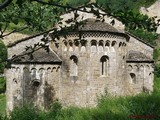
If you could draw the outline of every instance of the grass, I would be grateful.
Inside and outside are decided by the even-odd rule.
[[[6,104],[6,99],[5,94],[0,94],[0,114],[5,114]]]

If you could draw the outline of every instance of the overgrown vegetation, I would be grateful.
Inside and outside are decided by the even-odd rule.
[[[5,93],[6,87],[6,82],[4,77],[0,77],[0,94]]]
[[[3,115],[4,116],[5,115],[6,105],[6,99],[5,94],[0,94],[0,120],[1,120],[1,116]]]
[[[105,9],[107,13],[111,14],[114,17],[121,21],[126,26],[126,30],[139,37],[147,42],[148,42],[153,45],[155,45],[155,39],[158,39],[157,34],[155,34],[155,32],[158,26],[158,22],[155,22],[155,20],[156,16],[151,18],[148,17],[148,16],[140,14],[139,12],[139,8],[142,6],[148,7],[149,6],[157,0],[143,0],[139,1],[135,0],[111,0],[113,1],[107,0],[97,0],[97,3]]]
[[[80,108],[76,107],[62,108],[62,107],[59,102],[57,102],[53,103],[53,104],[48,112],[43,111],[36,108],[30,105],[25,105],[22,107],[16,108],[10,113],[10,117],[6,118],[6,117],[2,118],[1,116],[1,120],[133,120],[133,118],[131,117],[138,116],[143,116],[150,117],[153,119],[157,120],[159,119],[160,107],[160,95],[159,97],[160,91],[160,78],[156,78],[155,81],[154,91],[151,95],[144,93],[136,96],[120,97],[112,97],[106,94],[107,95],[102,96],[99,100],[97,107],[93,108]]]
[[[0,42],[0,74],[4,72],[5,65],[7,58],[7,50],[3,42],[1,40]]]

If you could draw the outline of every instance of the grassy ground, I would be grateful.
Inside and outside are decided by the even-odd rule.
[[[6,99],[5,94],[0,94],[0,114],[5,114],[6,104]]]

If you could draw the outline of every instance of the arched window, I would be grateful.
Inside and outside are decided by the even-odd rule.
[[[142,64],[140,67],[140,78],[143,79],[144,79],[144,66]]]
[[[104,44],[103,40],[100,40],[99,43],[99,52],[103,52],[103,48]]]
[[[79,50],[79,41],[78,40],[74,40],[75,50],[75,52],[78,52]]]
[[[19,67],[17,67],[15,73],[16,71],[15,77],[17,80],[17,82],[20,81],[21,71]]]
[[[32,68],[31,71],[31,80],[40,79],[39,73],[38,73],[36,68]]]
[[[78,68],[77,64],[78,62],[78,58],[74,55],[73,54],[70,58],[70,76],[77,76],[78,74]]]
[[[73,51],[73,45],[72,41],[69,41],[69,51]]]
[[[134,73],[130,73],[130,75],[132,83],[136,83],[136,75]]]
[[[109,57],[105,55],[106,56],[102,56],[100,60],[101,64],[101,69],[100,72],[101,70],[101,75],[108,75],[108,66],[109,62],[108,64]]]
[[[96,52],[97,50],[97,41],[96,40],[92,40],[91,43],[91,52]]]
[[[38,72],[41,80],[42,80],[44,75],[44,71],[45,69],[44,68],[40,68]]]
[[[62,45],[62,49],[63,51],[67,51],[67,41],[64,40]]]
[[[87,51],[86,50],[86,40],[81,40],[80,43],[81,43],[81,47],[80,51],[83,52]]]
[[[148,81],[149,82],[147,83],[152,84],[152,73],[150,71],[148,78],[149,76]]]
[[[119,45],[120,48],[122,46],[122,42],[120,42]]]
[[[111,48],[111,52],[115,52],[115,49],[116,41],[112,41]]]
[[[135,72],[140,70],[139,69],[139,68],[136,64],[134,67]]]
[[[132,71],[133,67],[130,65],[128,65],[128,70],[131,71]]]
[[[110,42],[111,41],[107,40],[105,46],[105,47],[106,50],[104,51],[109,52]]]
[[[114,47],[115,46],[117,42],[116,41],[112,41],[112,42],[111,46]]]

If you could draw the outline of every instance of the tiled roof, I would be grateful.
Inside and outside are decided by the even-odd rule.
[[[79,27],[79,31],[80,30],[84,31],[82,30],[86,31],[89,30],[102,31],[117,32],[119,31],[111,25],[107,23],[99,21],[95,21],[97,20],[95,19],[90,18],[90,19],[85,20],[84,24],[83,24]]]
[[[129,51],[127,58],[127,60],[125,61],[132,62],[130,61],[144,62],[151,61],[149,62],[153,61],[153,59],[138,51]]]
[[[33,52],[32,55],[32,56],[31,58],[31,54],[26,54],[30,52],[31,51],[25,51],[20,54],[16,57],[15,55],[11,60],[12,63],[56,63],[61,62],[61,60],[57,54],[53,51],[49,50],[49,53],[45,50],[42,48],[38,50]]]

